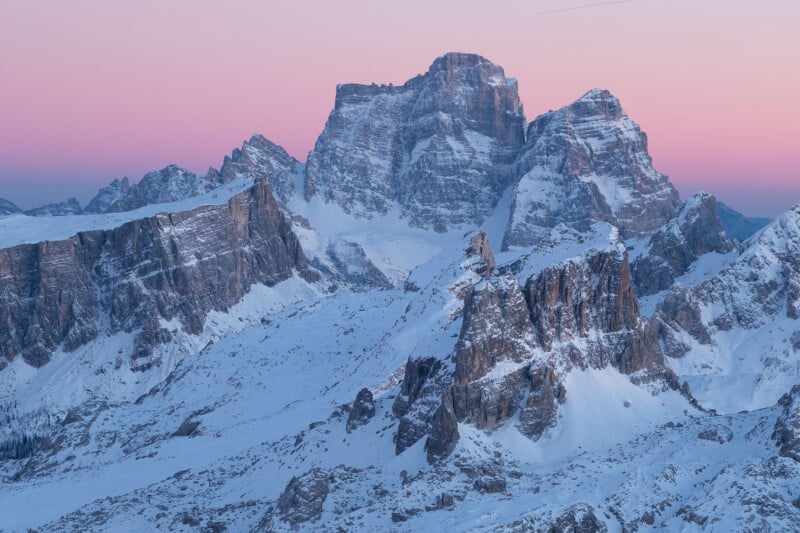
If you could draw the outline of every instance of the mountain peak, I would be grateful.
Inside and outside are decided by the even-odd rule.
[[[294,194],[294,173],[300,163],[283,148],[268,139],[260,133],[254,133],[249,140],[244,141],[241,148],[235,148],[230,156],[226,156],[218,174],[222,182],[226,183],[236,179],[246,179],[253,180],[266,179],[279,199],[285,202]]]
[[[612,120],[618,120],[622,118],[624,114],[622,107],[618,98],[606,89],[593,88],[567,107],[572,112],[579,116],[592,116],[599,115]]]
[[[401,86],[348,84],[337,87],[335,107],[308,160],[305,185],[306,200],[318,195],[339,205],[348,213],[365,218],[386,214],[397,206],[412,225],[440,230],[462,224],[480,222],[494,209],[503,192],[513,179],[512,163],[524,142],[524,116],[516,84],[506,78],[502,68],[475,54],[449,53],[435,60],[428,71],[411,79]]]
[[[12,202],[3,198],[0,198],[0,216],[12,214],[17,214],[21,212],[21,209]]]
[[[571,104],[539,116],[528,126],[526,142],[519,157],[518,170],[521,175],[517,188],[504,246],[528,246],[548,235],[549,229],[561,222],[580,230],[586,229],[592,221],[606,221],[618,226],[624,238],[647,235],[669,220],[678,202],[678,194],[666,177],[654,168],[648,151],[647,138],[638,125],[625,114],[619,101],[609,90],[593,88]]]
[[[453,71],[467,68],[472,68],[484,64],[497,67],[492,62],[482,56],[473,53],[453,52],[449,52],[435,59],[429,69],[429,72],[444,71]]]
[[[450,52],[434,60],[426,74],[420,78],[438,78],[443,76],[447,84],[464,84],[487,83],[491,85],[503,85],[510,84],[510,80],[505,77],[504,68],[477,54],[456,52]],[[408,83],[416,81],[419,77]]]

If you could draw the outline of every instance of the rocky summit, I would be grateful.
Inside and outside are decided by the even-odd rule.
[[[624,237],[642,236],[652,232],[670,218],[678,203],[678,194],[666,177],[653,168],[645,133],[628,117],[617,98],[606,90],[593,89],[572,104],[540,116],[528,125],[525,144],[516,163],[519,181],[516,185],[504,247],[532,245],[548,234],[549,230],[560,222],[585,231],[593,221],[607,221],[617,226]]]
[[[763,225],[720,207],[712,194],[698,193],[680,201],[668,178],[653,168],[645,135],[609,91],[593,89],[571,104],[525,123],[516,83],[501,67],[476,54],[449,53],[403,85],[339,85],[333,110],[305,164],[257,133],[202,176],[173,165],[133,181],[114,180],[83,208],[74,200],[25,212],[0,200],[0,530],[5,531],[655,531],[795,531],[800,520],[800,262],[800,206]]]
[[[305,195],[308,200],[318,196],[357,216],[370,217],[398,209],[411,225],[443,231],[452,226],[480,223],[491,213],[504,191],[513,181],[512,163],[524,141],[524,116],[515,80],[506,77],[502,68],[477,55],[452,53],[437,59],[426,73],[413,78],[401,86],[344,84],[337,87],[335,106],[315,147],[309,155],[305,178]]]

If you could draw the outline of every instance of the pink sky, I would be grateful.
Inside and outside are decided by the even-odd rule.
[[[503,3],[461,1],[272,1],[142,0],[136,2],[15,0],[0,7],[4,28],[0,36],[0,195],[28,206],[64,198],[73,189],[84,200],[92,190],[124,174],[137,181],[145,172],[174,162],[198,172],[220,164],[223,156],[257,130],[304,161],[332,107],[337,82],[400,83],[427,69],[434,58],[448,51],[476,52],[505,67],[507,75],[517,78],[528,118],[569,103],[591,87],[609,88],[648,134],[655,163],[685,195],[704,188],[751,214],[775,214],[800,200],[800,4],[797,0],[639,0],[608,2],[588,0],[515,0]]]

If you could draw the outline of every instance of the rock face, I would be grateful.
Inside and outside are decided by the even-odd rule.
[[[147,205],[177,201],[192,197],[209,191],[219,185],[214,180],[197,176],[197,175],[173,164],[168,166],[161,170],[148,173],[137,184],[130,186],[127,192],[107,208],[104,212],[117,212],[133,210]]]
[[[659,373],[663,371],[663,355],[659,347],[656,331],[639,313],[637,301],[633,291],[627,254],[621,246],[615,250],[588,254],[584,259],[545,269],[537,276],[528,280],[524,291],[539,344],[549,351],[556,346],[562,354],[560,365],[599,368],[612,366],[627,374],[643,370]],[[598,340],[589,339],[591,331],[603,334]],[[581,338],[586,342],[576,343]]]
[[[502,68],[477,55],[452,53],[436,59],[427,73],[416,77],[401,86],[347,84],[338,86],[334,110],[308,159],[305,178],[305,193],[307,200],[317,196],[339,205],[346,212],[363,217],[387,214],[396,204],[412,225],[440,230],[455,225],[480,222],[491,212],[505,189],[513,180],[512,164],[524,140],[524,118],[515,80],[506,78]]]
[[[120,179],[115,179],[107,186],[100,189],[98,193],[87,205],[84,209],[84,213],[89,214],[98,214],[106,212],[111,206],[123,198],[129,191],[131,187],[127,176]]]
[[[332,277],[359,286],[364,286],[378,288],[388,288],[392,286],[389,280],[369,259],[359,243],[347,240],[337,240],[329,244],[327,252],[333,266]]]
[[[455,369],[453,377],[452,394],[455,414],[458,420],[473,424],[480,428],[493,428],[509,419],[516,411],[530,385],[525,368],[520,366],[531,358],[536,343],[527,306],[518,282],[512,277],[501,277],[480,283],[473,288],[466,298],[461,332],[454,351]],[[517,368],[489,382],[483,378],[501,364]]]
[[[81,207],[77,199],[71,197],[65,202],[51,204],[25,211],[25,214],[29,216],[57,216],[78,215],[82,213]]]
[[[299,243],[265,183],[261,182],[252,188],[233,197],[228,203],[137,220],[113,229],[82,232],[67,240],[16,246],[0,250],[0,353],[4,362],[20,354],[31,365],[40,366],[47,362],[55,349],[73,350],[102,333],[137,332],[132,365],[136,368],[158,363],[149,359],[155,345],[170,340],[171,332],[160,325],[162,321],[179,320],[187,334],[201,333],[207,313],[212,310],[224,310],[236,302],[256,283],[272,285],[292,276],[294,272],[313,277],[316,273],[309,269]]]
[[[559,381],[553,369],[548,366],[542,366],[529,371],[530,387],[528,398],[520,410],[519,422],[518,427],[521,433],[532,439],[536,439],[542,436],[545,431],[556,424],[558,407],[566,401],[566,389]]]
[[[450,455],[454,450],[459,438],[456,416],[454,412],[452,400],[449,395],[445,395],[440,406],[436,411],[433,416],[431,433],[425,444],[425,448],[428,462],[432,464]]]
[[[0,198],[0,216],[4,216],[14,214],[18,214],[23,211],[13,203],[3,198]]]
[[[747,217],[722,202],[717,202],[718,214],[721,222],[727,234],[732,238],[742,242],[770,223],[771,219],[767,218],[751,217]]]
[[[598,519],[594,511],[593,507],[585,504],[577,504],[568,509],[551,524],[547,531],[549,533],[560,533],[564,532],[577,533],[606,533],[608,530],[605,524]]]
[[[434,357],[417,359],[409,359],[406,365],[400,392],[393,405],[393,413],[400,419],[395,440],[395,451],[398,455],[416,443],[430,432],[434,416],[443,402],[442,398],[449,384],[449,377],[442,361]],[[444,435],[448,432],[442,427],[439,434]]]
[[[375,405],[372,394],[369,389],[365,388],[359,391],[352,405],[346,425],[346,431],[349,433],[359,427],[369,422],[375,415]]]
[[[281,495],[278,501],[278,508],[284,520],[294,525],[315,520],[321,515],[324,503],[329,493],[329,488],[327,478],[327,473],[317,468],[315,468],[299,477],[293,477]]]
[[[494,429],[519,413],[518,429],[531,439],[537,439],[556,422],[558,407],[568,395],[560,377],[574,368],[615,368],[625,374],[636,374],[638,380],[665,379],[669,387],[677,387],[673,374],[665,368],[656,328],[640,315],[632,286],[626,250],[620,241],[601,250],[594,250],[531,275],[522,288],[513,276],[492,276],[473,285],[465,297],[461,331],[452,355],[453,369],[435,357],[422,360],[409,359],[401,393],[395,403],[395,413],[402,416],[397,435],[398,454],[428,433],[427,449],[429,461],[435,462],[451,452],[458,437],[456,422],[467,423],[482,429]]]
[[[241,149],[235,149],[230,156],[226,156],[219,172],[219,179],[223,184],[238,179],[247,179],[252,180],[265,179],[272,189],[275,196],[286,203],[295,191],[294,179],[302,170],[302,164],[289,154],[281,147],[273,143],[260,134],[254,134],[249,141],[244,142]]]
[[[475,262],[470,268],[480,275],[486,278],[491,276],[496,266],[496,261],[489,242],[488,237],[485,232],[478,232],[471,240],[469,246],[466,251],[467,259]]]
[[[548,235],[550,229],[562,222],[583,232],[595,221],[606,221],[618,227],[624,238],[649,234],[667,221],[672,215],[678,203],[678,194],[667,178],[654,169],[647,148],[647,137],[623,110],[618,100],[606,90],[594,89],[569,106],[537,117],[528,127],[526,141],[516,165],[520,180],[516,186],[504,247],[533,245]]]
[[[782,412],[776,422],[772,436],[780,450],[780,454],[800,462],[800,385],[795,385],[790,392],[781,397],[778,404],[782,408]]]
[[[649,239],[643,253],[632,262],[632,273],[637,295],[642,296],[650,295],[670,288],[678,277],[686,273],[699,257],[708,253],[724,254],[735,250],[735,245],[725,232],[717,212],[717,203],[714,197],[706,193],[698,193],[685,201],[674,218],[654,233]]]

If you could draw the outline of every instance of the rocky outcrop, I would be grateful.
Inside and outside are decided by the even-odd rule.
[[[106,212],[110,207],[125,196],[129,191],[131,187],[127,176],[120,179],[114,179],[108,186],[101,188],[96,196],[88,203],[84,209],[84,213],[89,214],[98,214]]]
[[[706,193],[698,193],[684,201],[676,216],[652,235],[643,251],[632,261],[632,275],[638,296],[651,295],[670,288],[678,277],[688,272],[691,266],[703,255],[710,253],[724,254],[735,250],[735,245],[726,233],[718,216],[716,199],[711,195]]]
[[[82,232],[66,240],[22,245],[0,250],[0,360],[7,361],[19,355],[35,367],[45,364],[58,347],[70,352],[102,333],[135,332],[137,337],[131,358],[138,360],[131,366],[158,364],[148,359],[155,345],[169,340],[172,333],[161,324],[177,318],[186,334],[201,333],[208,311],[224,310],[235,303],[256,283],[273,285],[292,276],[295,272],[313,277],[297,239],[266,184],[262,182],[221,205],[203,206],[190,211],[159,215],[130,222],[113,229]]]
[[[547,529],[547,533],[560,533],[564,532],[577,533],[606,533],[608,530],[607,526],[597,517],[592,506],[585,504],[576,504],[564,511]]]
[[[225,157],[219,172],[219,181],[225,183],[238,179],[255,180],[264,179],[271,187],[275,196],[283,202],[287,202],[295,193],[294,179],[302,170],[302,164],[289,154],[281,147],[273,143],[257,132],[249,140],[244,142],[241,149],[234,149],[231,155]]]
[[[537,117],[528,127],[526,141],[516,164],[519,181],[515,188],[511,212],[503,246],[526,246],[537,243],[549,235],[550,229],[561,223],[582,231],[587,230],[593,221],[606,221],[618,227],[623,238],[647,235],[666,222],[672,215],[678,203],[678,193],[665,176],[654,169],[647,148],[647,137],[623,110],[617,98],[605,90],[593,89],[569,106]]]
[[[356,242],[344,239],[339,239],[330,243],[327,249],[327,254],[333,267],[330,271],[331,277],[354,285],[378,288],[391,288],[392,284],[383,272],[377,268],[367,256],[360,244]]]
[[[324,504],[329,493],[328,474],[319,468],[314,468],[299,477],[293,477],[279,498],[277,506],[282,518],[293,526],[318,519],[322,513]]]
[[[478,232],[472,238],[466,252],[468,262],[467,267],[485,278],[490,277],[496,267],[496,261],[489,242],[488,236],[483,232]]]
[[[690,290],[682,286],[678,286],[671,290],[659,306],[659,316],[662,340],[667,354],[672,357],[680,357],[689,350],[689,346],[682,342],[677,335],[670,335],[669,332],[681,330],[685,331],[701,344],[709,345],[712,341],[708,328],[704,322],[699,303],[692,298]]]
[[[500,277],[479,283],[471,291],[466,298],[461,332],[454,351],[455,371],[453,375],[452,395],[455,414],[458,420],[473,424],[480,428],[493,428],[506,421],[515,413],[529,386],[524,363],[531,358],[536,344],[527,306],[518,282],[512,277]],[[496,379],[483,379],[499,366],[508,367],[510,371],[501,372]]]
[[[399,394],[393,404],[393,413],[399,420],[398,428],[395,438],[395,451],[398,455],[429,434],[437,410],[442,404],[442,398],[447,390],[450,378],[442,361],[434,357],[418,358],[408,358]],[[447,432],[442,430],[442,434]]]
[[[503,276],[480,283],[473,287],[465,300],[462,327],[454,352],[455,368],[454,379],[456,385],[462,385],[478,380],[487,374],[499,363],[505,361],[519,363],[530,357],[532,350],[536,344],[527,306],[521,289],[515,278],[508,276]],[[503,324],[502,329],[496,326]]]
[[[351,407],[346,425],[346,431],[349,433],[361,426],[369,422],[375,415],[376,410],[372,393],[369,389],[364,388],[359,391]]]
[[[319,196],[338,205],[346,212],[363,217],[387,214],[396,204],[412,225],[440,230],[456,225],[480,222],[492,211],[503,192],[513,181],[512,163],[524,141],[524,118],[515,80],[506,78],[502,68],[477,55],[452,53],[435,60],[428,72],[414,78],[401,86],[344,84],[337,87],[335,106],[313,151],[309,154],[305,178],[306,199]]]
[[[658,344],[657,332],[639,313],[637,301],[633,291],[627,254],[619,248],[614,251],[602,251],[546,269],[526,282],[525,295],[539,343],[546,350],[554,350],[560,354],[557,364],[563,367],[602,368],[612,365],[623,373],[630,374],[643,370],[659,373],[664,371],[662,352]],[[601,333],[601,337],[594,337],[590,332]]]
[[[453,408],[453,403],[450,395],[445,394],[440,405],[437,409],[433,416],[430,435],[425,444],[425,448],[428,462],[432,464],[450,455],[454,450],[459,438],[458,429],[458,423]]]
[[[619,240],[601,250],[594,250],[531,275],[522,289],[516,279],[510,276],[492,276],[473,285],[465,297],[461,331],[452,355],[452,371],[440,359],[409,360],[401,394],[395,404],[395,412],[402,417],[397,436],[398,454],[426,433],[430,435],[426,444],[430,462],[439,460],[452,450],[458,437],[456,423],[469,423],[481,429],[494,429],[519,414],[518,429],[534,441],[556,423],[558,408],[566,399],[568,393],[560,378],[574,368],[616,368],[623,374],[635,375],[636,382],[664,379],[668,387],[677,388],[675,377],[665,366],[656,328],[640,315],[632,286],[627,254]]]
[[[791,390],[780,398],[778,405],[783,409],[775,424],[772,437],[778,447],[782,456],[788,457],[796,461],[800,462],[800,385],[795,385]]]
[[[65,202],[46,205],[25,211],[25,214],[29,216],[58,216],[77,215],[82,214],[82,210],[78,200],[72,197]]]
[[[547,429],[556,426],[558,407],[566,401],[566,389],[560,382],[553,369],[548,366],[542,366],[537,368],[529,370],[530,389],[527,399],[520,410],[518,428],[522,434],[533,440],[540,438]]]
[[[0,216],[4,216],[14,214],[18,214],[22,212],[22,210],[12,202],[3,198],[0,198]]]

